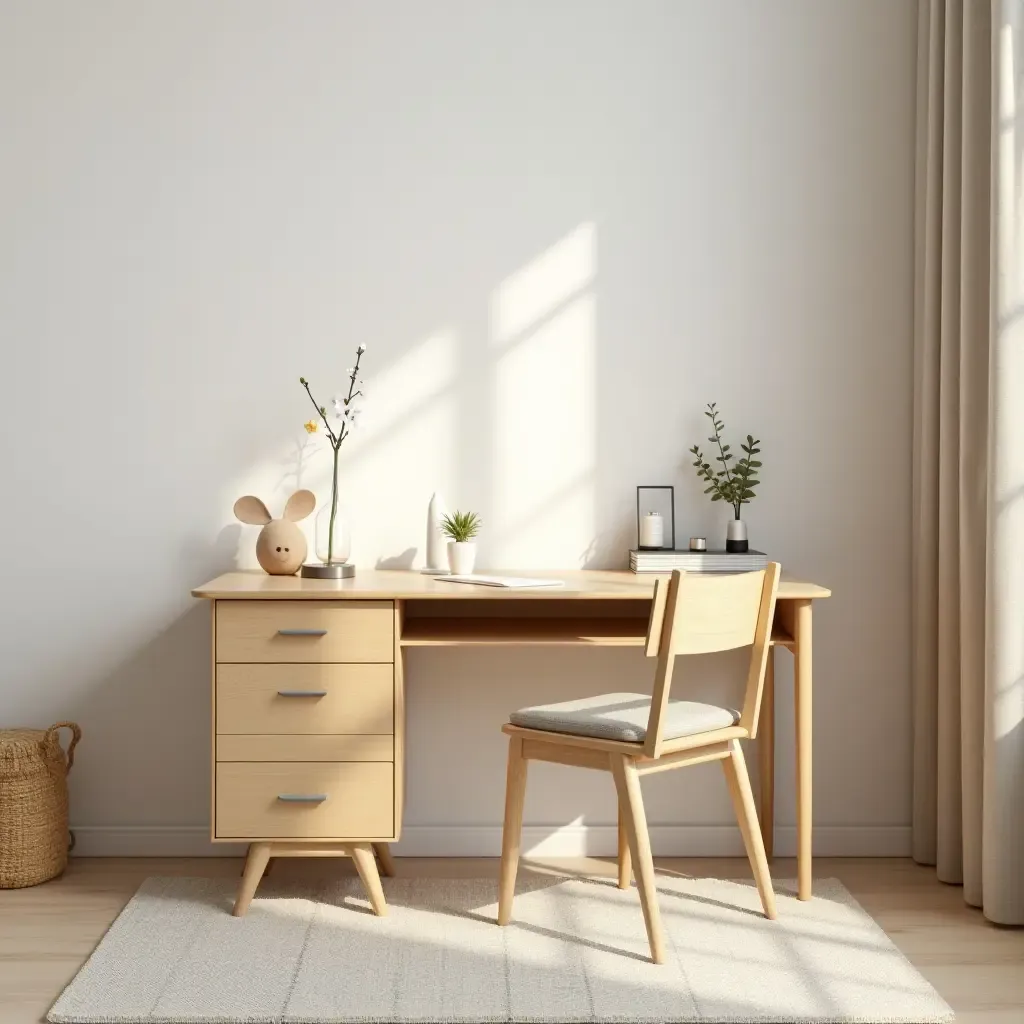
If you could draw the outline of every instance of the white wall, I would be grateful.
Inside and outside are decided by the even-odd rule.
[[[706,436],[703,404],[719,401],[729,431],[763,438],[764,487],[748,515],[753,543],[836,594],[816,615],[816,815],[822,852],[899,852],[906,848],[910,771],[908,600],[914,4],[889,0],[750,2],[359,2],[4,0],[0,4],[0,441],[4,465],[1,723],[9,725],[76,718],[86,732],[72,779],[73,816],[85,850],[202,850],[208,798],[209,612],[188,590],[236,563],[251,565],[255,531],[232,522],[233,499],[254,491],[278,509],[297,482],[325,495],[330,459],[322,438],[306,439],[303,374],[325,398],[340,387],[356,343],[365,342],[371,423],[344,451],[344,485],[356,519],[355,557],[361,567],[422,557],[424,510],[432,489],[483,515],[482,564],[493,567],[623,566],[633,532],[636,483],[675,483],[679,533],[723,537],[724,521],[695,482],[686,449]],[[419,652],[410,660],[408,852],[496,851],[505,753],[498,727],[514,706],[608,687],[649,685],[639,652]],[[726,792],[713,767],[651,781],[645,792],[661,849],[737,849]],[[570,824],[559,850],[579,842],[586,827],[615,822],[608,779],[544,766],[533,772],[526,813],[532,842]],[[788,656],[782,655],[778,819],[794,823]],[[444,753],[456,736],[470,748],[472,771]]]

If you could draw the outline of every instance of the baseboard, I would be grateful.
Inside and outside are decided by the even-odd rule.
[[[211,844],[208,826],[82,826],[72,827],[76,837],[75,856],[139,856],[144,857],[237,856],[244,853],[244,844]],[[450,857],[499,856],[502,830],[498,825],[478,826],[411,826],[404,828],[402,840],[392,848],[397,856]],[[866,826],[816,826],[813,835],[813,850],[816,856],[903,857],[911,855],[911,831],[909,826],[870,825]],[[522,847],[524,854],[545,857],[614,856],[617,849],[617,830],[614,825],[524,826]],[[728,825],[657,825],[650,828],[652,847],[656,856],[744,856],[744,850],[738,828]],[[775,828],[775,856],[794,856],[796,851],[796,827],[782,825]]]

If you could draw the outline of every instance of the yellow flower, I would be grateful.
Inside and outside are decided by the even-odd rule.
[[[306,430],[308,434],[315,433],[318,429],[318,425],[315,421],[311,420],[304,424]]]

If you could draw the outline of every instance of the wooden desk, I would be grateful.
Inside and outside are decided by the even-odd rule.
[[[214,674],[211,838],[215,841],[273,843],[272,856],[327,854],[332,846],[374,843],[384,862],[388,855],[381,845],[400,837],[404,794],[404,650],[409,647],[456,646],[642,646],[655,577],[623,571],[529,572],[565,581],[563,587],[514,590],[457,584],[408,571],[360,570],[352,580],[329,581],[269,576],[261,572],[230,572],[194,590],[192,595],[212,601]],[[772,642],[793,652],[796,720],[798,897],[810,899],[812,874],[812,602],[831,595],[819,585],[783,578],[779,588]],[[768,854],[772,856],[774,808],[774,656],[770,661],[758,741],[761,773],[761,825]],[[345,815],[307,814],[285,806],[276,820],[263,813],[265,790],[291,781],[302,787],[314,784],[343,796]],[[320,767],[320,774],[298,767],[312,761]],[[319,701],[314,715],[304,696]],[[382,814],[381,800],[392,809]]]

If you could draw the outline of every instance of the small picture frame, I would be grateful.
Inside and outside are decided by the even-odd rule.
[[[642,551],[675,550],[674,524],[675,520],[674,499],[674,487],[670,485],[642,485],[637,487],[637,549]]]

